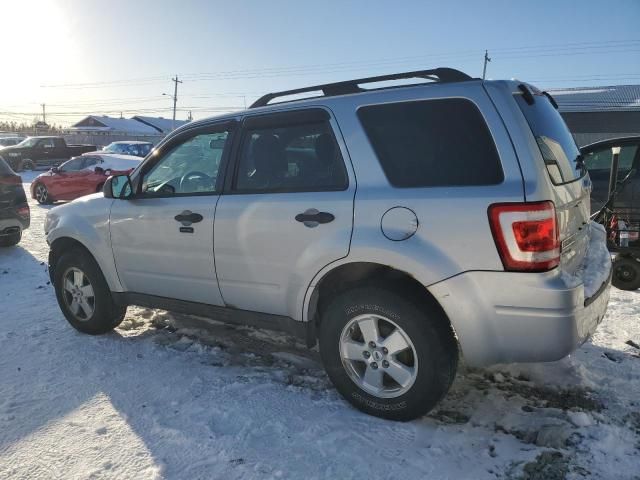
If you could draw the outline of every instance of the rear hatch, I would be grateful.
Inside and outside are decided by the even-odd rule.
[[[527,120],[540,151],[551,185],[552,199],[556,207],[561,247],[561,257],[560,268],[572,276],[582,265],[588,248],[589,240],[590,202],[591,183],[587,174],[578,148],[564,121],[557,110],[555,102],[548,94],[528,85],[519,85],[520,91],[514,95],[517,104]]]
[[[0,156],[0,209],[11,207],[27,202],[23,187],[21,177],[14,172]]]

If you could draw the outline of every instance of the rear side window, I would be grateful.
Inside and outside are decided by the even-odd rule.
[[[585,164],[592,179],[597,179],[604,180],[609,179],[612,162],[612,144],[589,152],[585,156]],[[633,163],[638,151],[638,145],[627,145],[621,147],[618,166],[618,175],[623,177],[631,170]]]
[[[580,152],[564,121],[545,94],[534,89],[530,98],[534,98],[532,104],[527,103],[523,94],[515,94],[515,98],[528,123],[535,138],[551,179],[554,184],[558,185],[571,182],[581,178],[586,170],[583,170],[577,162],[580,157]]]
[[[401,188],[488,185],[502,183],[504,176],[496,148],[485,121],[475,104],[465,99],[455,98],[386,104],[363,107],[358,110],[358,115],[390,184]]]

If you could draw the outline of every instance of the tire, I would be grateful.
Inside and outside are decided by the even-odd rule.
[[[454,379],[458,360],[458,346],[447,318],[437,305],[415,303],[394,292],[376,287],[361,287],[340,294],[329,303],[323,313],[319,329],[320,353],[327,373],[336,388],[350,403],[363,412],[386,419],[404,421],[415,419],[428,413],[446,394]],[[370,331],[371,319],[378,325],[378,341],[373,349],[366,338],[376,337],[376,333],[364,335],[363,331]],[[382,378],[381,390],[376,393],[366,381],[369,372],[374,378]],[[402,348],[403,343],[408,345],[401,353],[393,354],[393,344]],[[362,360],[357,359],[362,348]],[[391,340],[402,338],[400,343]],[[368,325],[364,330],[359,327]]]
[[[41,183],[37,183],[34,188],[35,198],[39,204],[49,204],[53,203],[53,199],[50,196],[47,187]]]
[[[62,255],[56,263],[54,275],[54,285],[58,303],[63,313],[71,325],[76,329],[81,332],[93,335],[103,334],[111,331],[122,322],[126,313],[126,307],[118,306],[114,301],[105,279],[97,263],[89,253],[81,249],[76,248]],[[79,271],[83,278],[75,277]],[[68,285],[65,280],[71,281],[72,285]],[[69,290],[73,285],[77,288]],[[92,290],[87,289],[88,285]]]
[[[16,245],[20,242],[22,234],[22,231],[19,231],[19,232],[8,235],[0,236],[0,247],[10,247]]]
[[[35,165],[33,161],[29,159],[23,159],[21,163],[21,170],[27,171],[31,171],[35,170]]]
[[[617,288],[623,290],[632,291],[640,288],[640,261],[631,256],[617,256],[613,263],[613,269],[612,284]]]

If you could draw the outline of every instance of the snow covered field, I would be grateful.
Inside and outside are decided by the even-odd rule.
[[[323,372],[316,352],[310,352],[287,337],[257,330],[235,328],[197,318],[132,307],[118,331],[101,337],[84,336],[71,328],[59,310],[46,271],[47,246],[41,226],[47,209],[32,202],[32,224],[18,247],[0,250],[0,479],[107,478],[139,479],[158,478],[185,479],[387,479],[627,479],[640,479],[640,292],[613,291],[608,313],[593,339],[568,358],[552,364],[503,366],[481,371],[461,367],[454,386],[442,404],[426,418],[407,423],[393,423],[360,414],[339,397]]]

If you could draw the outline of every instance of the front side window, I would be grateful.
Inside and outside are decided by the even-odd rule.
[[[76,157],[62,164],[58,171],[67,172],[71,172],[81,170],[83,166],[84,159],[80,157]]]
[[[160,195],[214,193],[216,189],[218,174],[224,148],[227,143],[228,131],[213,133],[205,133],[194,136],[168,150],[149,171],[145,173],[142,181],[141,192],[150,196]]]
[[[600,180],[609,178],[613,158],[611,146],[607,146],[590,152],[586,154],[584,159],[586,167],[592,179],[598,179]],[[638,145],[621,146],[618,162],[618,178],[624,177],[631,169],[638,150]]]
[[[501,183],[504,178],[502,167],[496,148],[485,121],[477,107],[469,100],[453,98],[408,102],[383,104],[363,107],[358,110],[360,120],[390,184],[399,188],[488,185]]]
[[[250,129],[244,132],[241,146],[238,169],[235,184],[235,190],[246,192],[278,192],[343,190],[347,188],[348,180],[342,157],[328,121],[320,121],[308,123]]]

